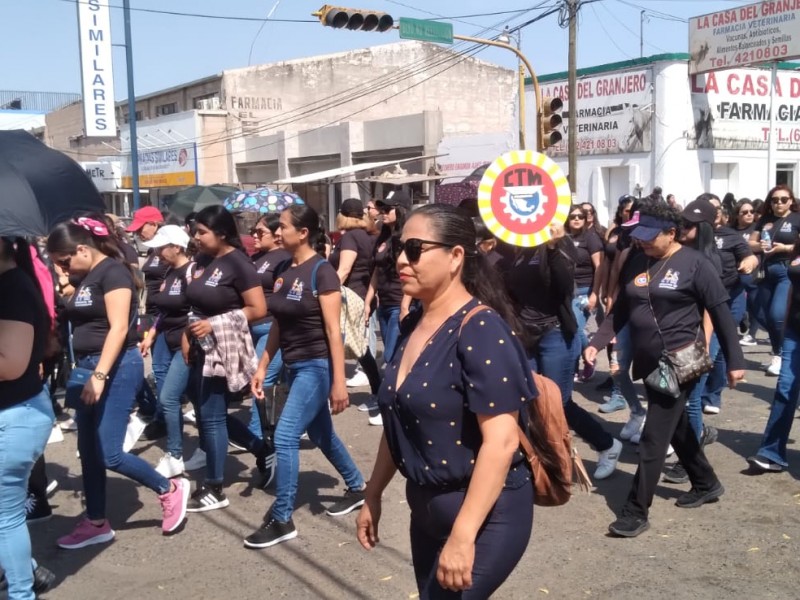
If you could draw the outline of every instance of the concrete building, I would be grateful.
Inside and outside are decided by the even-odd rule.
[[[81,98],[76,94],[45,92],[15,91],[0,91],[0,130],[12,130],[21,129],[29,132],[39,138],[43,139],[45,124],[45,117],[47,113],[72,103]]]
[[[356,181],[354,176],[339,177],[335,186],[318,182],[292,183],[298,176],[375,161],[392,161],[440,154],[441,145],[479,148],[472,162],[492,159],[499,144],[511,148],[517,97],[516,73],[430,43],[403,42],[359,50],[230,70],[206,78],[137,98],[136,109],[141,170],[140,184],[148,189],[152,204],[185,185],[225,183],[250,187],[284,181],[322,212],[332,214],[341,198],[381,194],[379,184]],[[115,154],[121,165],[123,189],[130,186],[128,108],[124,101],[117,104],[119,138],[99,141],[83,137],[80,104],[47,116],[47,141],[56,148],[69,150],[82,161],[110,161]],[[425,173],[434,165],[430,159],[406,166],[408,171]],[[493,143],[475,142],[487,134]],[[426,192],[425,186],[417,185],[416,192]]]
[[[615,210],[618,197],[626,193],[648,195],[655,186],[662,186],[664,194],[673,193],[682,205],[706,190],[721,195],[731,191],[736,197],[763,198],[774,183],[786,183],[795,188],[800,180],[800,74],[800,64],[782,63],[779,67],[775,100],[776,144],[772,164],[768,167],[767,135],[769,131],[770,97],[770,71],[763,69],[735,69],[694,76],[688,74],[688,54],[665,54],[578,70],[578,105],[575,111],[578,119],[578,200],[594,202],[604,220]],[[539,80],[544,95],[562,97],[565,106],[564,141],[547,152],[567,171],[567,139],[568,89],[566,72],[541,76]],[[526,93],[526,106],[533,107],[533,89],[529,86]],[[533,110],[528,112],[528,123],[534,123]],[[529,138],[533,139],[534,131],[529,127]]]

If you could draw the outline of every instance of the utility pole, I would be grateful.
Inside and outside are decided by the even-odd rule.
[[[644,34],[644,25],[646,17],[646,12],[643,8],[640,13],[640,58],[643,58]]]
[[[136,112],[133,67],[132,42],[130,14],[130,0],[123,0],[125,39],[127,80],[128,104],[128,116],[130,143],[130,152],[133,200],[134,211],[139,209],[141,205],[140,198],[138,152]]]
[[[577,16],[581,0],[566,0],[568,10],[569,26],[568,77],[568,97],[569,111],[568,134],[568,181],[573,195],[577,192],[577,87],[577,62],[576,58],[577,44]]]

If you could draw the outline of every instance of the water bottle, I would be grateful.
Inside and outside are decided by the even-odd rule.
[[[578,302],[580,310],[584,311],[588,310],[589,306],[589,300],[588,296],[584,295],[582,295],[578,297]]]
[[[196,338],[200,346],[204,352],[208,352],[213,349],[215,345],[213,337],[210,334],[205,336]],[[200,317],[196,316],[193,312],[189,312],[187,316],[189,325],[202,320]]]
[[[772,247],[772,242],[770,234],[768,230],[764,229],[761,233],[761,241],[767,243],[767,249],[771,249]]]

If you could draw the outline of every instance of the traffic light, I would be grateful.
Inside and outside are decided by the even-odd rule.
[[[559,129],[563,122],[561,112],[563,109],[563,101],[557,97],[544,97],[542,100],[542,107],[537,111],[538,129],[538,149],[541,153],[547,148],[557,144],[562,141],[563,137]]]
[[[346,28],[352,30],[385,32],[393,27],[394,21],[391,15],[381,12],[325,5],[312,15],[318,17],[323,25],[334,28]]]

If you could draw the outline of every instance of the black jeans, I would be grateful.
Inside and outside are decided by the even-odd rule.
[[[718,482],[716,474],[708,461],[690,424],[686,410],[687,394],[692,388],[693,384],[683,389],[679,398],[673,398],[645,387],[648,404],[647,416],[639,445],[639,463],[626,504],[621,511],[624,516],[634,516],[646,519],[665,463],[668,446],[671,443],[679,460],[689,475],[692,487],[705,491],[714,487]]]
[[[358,359],[358,361],[364,372],[367,375],[372,395],[377,395],[382,381],[380,370],[374,357],[368,348],[364,356]]]

